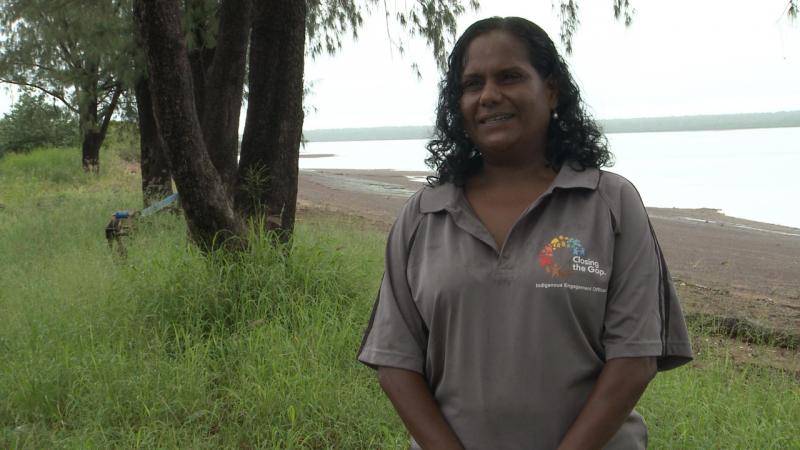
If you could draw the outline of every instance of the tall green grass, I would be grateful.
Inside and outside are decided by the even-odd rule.
[[[112,211],[140,206],[139,182],[114,155],[105,155],[100,176],[82,174],[78,150],[51,149],[0,158],[0,355],[0,448],[274,448],[399,449],[408,445],[403,428],[377,386],[372,372],[354,361],[380,276],[384,234],[356,221],[335,217],[300,221],[291,251],[272,246],[268,237],[251,235],[249,248],[240,254],[201,255],[188,243],[182,217],[168,213],[141,223],[125,241],[128,252],[124,260],[108,249],[102,231]],[[800,448],[796,427],[800,420],[800,384],[795,374],[734,364],[725,347],[705,344],[701,334],[697,340],[698,360],[690,366],[660,375],[648,390],[639,407],[650,425],[651,448]]]

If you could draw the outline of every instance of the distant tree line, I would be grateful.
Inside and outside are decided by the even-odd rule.
[[[651,117],[597,120],[605,133],[633,133],[748,129],[765,128],[791,128],[800,127],[800,111],[783,111],[781,112],[683,116]],[[332,142],[353,141],[430,139],[433,134],[433,128],[428,126],[402,126],[398,127],[380,127],[304,130],[304,139],[308,142]]]

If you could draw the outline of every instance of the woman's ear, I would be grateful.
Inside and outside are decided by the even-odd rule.
[[[547,93],[550,110],[555,110],[558,104],[558,88],[555,83],[552,79],[548,79],[546,83],[547,87]]]

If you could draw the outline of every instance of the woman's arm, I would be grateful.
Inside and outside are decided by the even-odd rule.
[[[618,358],[607,361],[587,401],[579,415],[567,432],[557,450],[590,449],[602,449],[620,428],[638,401],[648,384],[657,373],[656,357],[637,357],[635,358]]]
[[[423,449],[462,450],[462,445],[442,414],[435,400],[422,375],[416,372],[399,368],[379,367],[378,372],[378,377],[380,385],[394,406],[409,432]]]

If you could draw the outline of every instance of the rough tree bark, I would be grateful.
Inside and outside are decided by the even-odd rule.
[[[249,94],[247,114],[242,144],[236,195],[236,208],[245,216],[263,216],[267,229],[278,229],[284,241],[291,236],[295,219],[298,177],[298,160],[303,121],[302,105],[305,40],[305,22],[307,6],[305,1],[262,0],[255,3],[250,48]]]
[[[193,78],[193,90],[195,98],[195,104],[198,116],[202,124],[204,109],[205,88],[207,75],[213,61],[215,49],[202,47],[190,50],[188,54]]]
[[[251,0],[226,0],[221,5],[217,43],[212,63],[206,75],[201,120],[204,140],[212,162],[219,173],[227,193],[233,201],[233,189],[237,174],[238,130],[246,66],[247,46],[251,22]]]
[[[113,114],[122,91],[119,86],[114,87],[110,102],[102,111],[98,111],[99,106],[95,85],[83,89],[84,100],[79,104],[79,116],[82,145],[82,164],[84,171],[99,172],[99,151],[107,132]]]
[[[85,171],[94,172],[99,172],[99,151],[102,141],[97,128],[98,118],[98,108],[96,96],[87,93],[87,97],[79,106],[79,114],[81,137],[82,159],[82,166]]]
[[[221,180],[208,155],[194,102],[192,76],[185,42],[181,28],[181,11],[178,1],[136,0],[134,4],[134,14],[141,34],[147,65],[157,127],[166,145],[173,176],[182,200],[182,204],[191,237],[201,248],[208,249],[219,247],[224,243],[228,246],[238,246],[242,241],[225,239],[232,236],[243,237],[245,233],[244,226],[235,213]]]
[[[164,198],[172,193],[171,174],[162,139],[158,132],[153,109],[152,98],[146,77],[140,77],[135,86],[135,93],[139,125],[140,145],[141,154],[140,159],[142,182],[143,201],[145,207]]]

